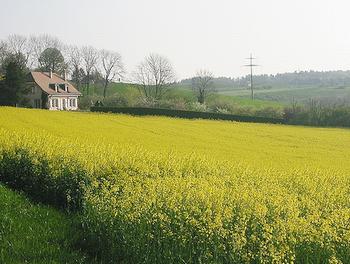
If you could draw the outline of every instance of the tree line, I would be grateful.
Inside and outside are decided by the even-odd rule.
[[[262,88],[285,87],[300,87],[304,86],[323,87],[339,87],[350,86],[350,71],[314,71],[297,71],[288,73],[270,74],[263,74],[254,76],[254,83],[256,89]],[[218,77],[213,79],[213,85],[216,89],[239,88],[245,88],[249,87],[250,81],[250,75],[237,78],[225,77]],[[187,85],[191,85],[192,78],[181,80],[181,84]]]
[[[7,90],[6,97],[11,98],[9,94],[16,95],[10,100],[12,104],[16,104],[21,103],[20,97],[27,92],[24,86],[25,81],[24,74],[30,70],[34,70],[46,72],[52,71],[60,74],[69,73],[70,78],[77,88],[86,95],[91,95],[91,85],[98,80],[103,84],[103,97],[106,97],[109,84],[119,80],[125,76],[126,72],[120,53],[114,51],[102,49],[100,50],[90,46],[84,46],[68,45],[64,43],[57,38],[46,34],[28,37],[14,34],[7,37],[7,39],[0,41],[0,75],[3,81],[0,87],[3,91]],[[160,101],[168,91],[176,82],[176,75],[173,67],[170,61],[165,57],[154,53],[147,56],[139,64],[134,71],[130,73],[131,78],[131,82],[135,83],[142,98],[146,101]],[[211,80],[213,79],[212,73],[206,70],[200,70],[192,80],[193,91],[196,93],[199,103],[203,104],[206,97],[214,91]],[[15,84],[9,80],[13,68],[17,69],[16,77],[17,83]],[[9,64],[10,60],[12,63],[10,68]]]

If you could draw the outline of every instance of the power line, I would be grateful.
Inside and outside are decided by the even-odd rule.
[[[255,58],[254,57],[253,59],[252,54],[250,54],[250,57],[245,59],[249,60],[250,63],[247,65],[245,65],[243,66],[250,67],[250,81],[251,95],[251,99],[254,100],[254,94],[253,77],[253,67],[259,66],[260,65],[253,64],[253,60],[257,59]]]

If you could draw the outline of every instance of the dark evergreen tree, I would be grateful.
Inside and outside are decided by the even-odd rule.
[[[20,105],[25,105],[27,101],[25,97],[29,90],[26,84],[26,79],[28,71],[26,64],[26,60],[24,55],[20,53],[15,54],[11,54],[4,60],[3,67],[5,75],[3,79],[0,84],[0,104],[5,105],[13,106]]]

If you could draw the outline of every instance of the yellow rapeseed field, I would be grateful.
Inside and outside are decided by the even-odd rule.
[[[80,211],[81,223],[85,230],[84,247],[96,252],[105,262],[122,261],[131,263],[350,263],[350,130],[346,129],[304,127],[202,120],[190,120],[161,117],[133,117],[126,115],[64,112],[8,108],[0,108],[0,180],[16,188],[20,188],[41,201]]]

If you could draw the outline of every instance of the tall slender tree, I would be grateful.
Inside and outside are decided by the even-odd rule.
[[[109,83],[117,78],[121,77],[124,71],[124,67],[122,63],[122,59],[120,54],[116,52],[104,50],[101,50],[100,53],[101,65],[104,82],[103,87],[104,85],[103,93],[104,99],[106,96],[107,90]]]
[[[94,48],[91,46],[84,46],[81,50],[82,57],[84,64],[86,76],[86,85],[87,95],[89,95],[90,89],[91,75],[93,71],[96,67],[98,62],[98,51]]]

